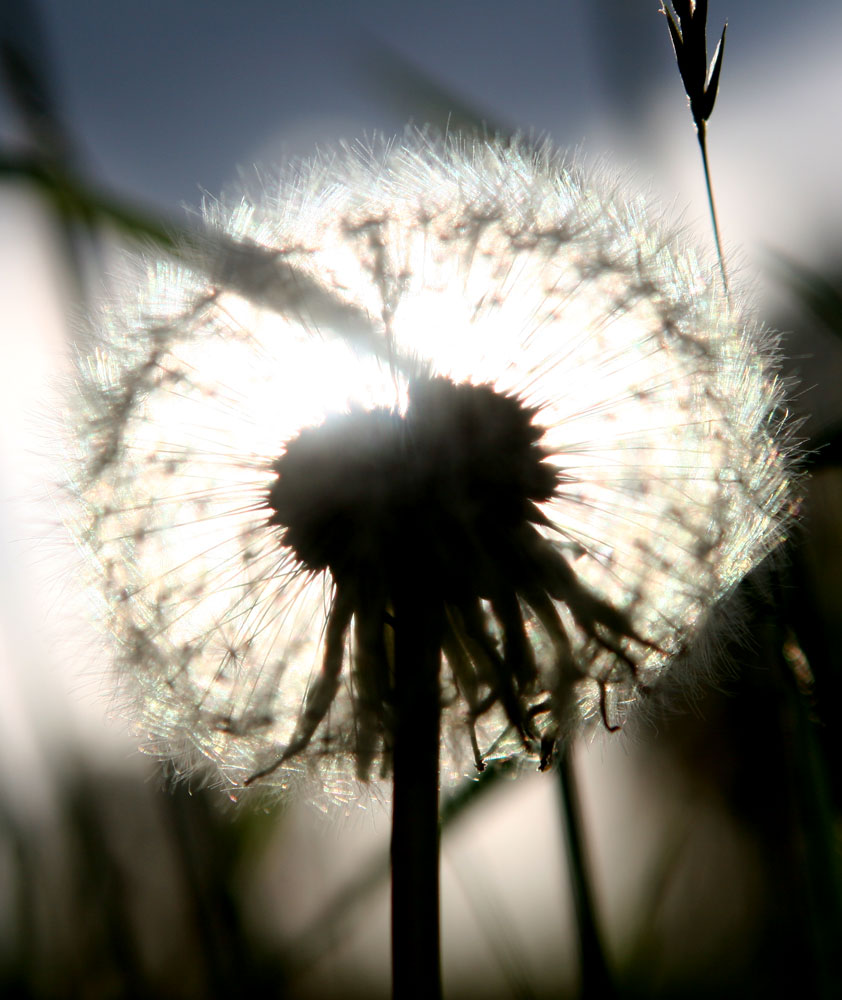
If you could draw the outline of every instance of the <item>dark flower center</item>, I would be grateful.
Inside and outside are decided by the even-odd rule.
[[[248,780],[260,778],[305,749],[327,716],[339,686],[350,638],[352,687],[355,695],[355,752],[359,777],[365,778],[378,749],[387,770],[393,749],[401,671],[395,664],[398,646],[430,645],[430,676],[415,678],[437,705],[440,654],[445,655],[455,685],[469,709],[466,719],[478,770],[484,765],[473,722],[499,704],[526,748],[548,763],[558,732],[554,717],[563,719],[573,680],[587,671],[587,662],[575,663],[571,638],[558,610],[562,603],[588,642],[587,660],[606,649],[636,677],[630,645],[652,646],[635,632],[627,616],[584,588],[559,548],[539,528],[552,526],[538,506],[554,497],[566,476],[547,461],[548,451],[539,444],[544,432],[532,422],[539,411],[488,385],[455,384],[444,377],[413,381],[405,415],[389,409],[354,409],[299,432],[271,467],[278,477],[268,491],[269,524],[282,529],[281,543],[293,552],[304,571],[330,571],[335,587],[325,627],[322,669],[311,684],[294,736],[282,755]],[[536,653],[540,646],[551,659],[543,685],[539,681]],[[605,724],[612,729],[605,696],[608,675],[600,676]],[[536,646],[532,630],[539,628],[543,638]]]
[[[270,523],[284,528],[284,544],[293,550],[303,566],[314,571],[329,569],[336,580],[354,578],[380,582],[387,590],[405,574],[421,575],[437,599],[459,603],[468,596],[491,597],[501,570],[500,552],[511,547],[513,534],[526,522],[543,520],[536,505],[551,498],[559,480],[558,471],[546,462],[546,451],[538,444],[544,431],[532,423],[537,410],[486,385],[456,384],[444,377],[413,382],[405,415],[383,408],[366,411],[359,409],[330,417],[320,426],[302,430],[272,467],[278,478],[269,491]]]

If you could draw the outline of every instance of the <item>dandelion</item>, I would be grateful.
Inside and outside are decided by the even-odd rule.
[[[345,151],[293,169],[253,198],[206,206],[207,234],[172,259],[141,262],[130,298],[105,310],[97,342],[81,362],[82,427],[74,480],[80,503],[77,530],[92,558],[104,615],[149,748],[190,773],[200,766],[234,791],[251,784],[290,787],[310,774],[336,797],[351,794],[356,781],[395,774],[433,768],[433,816],[437,786],[514,753],[547,765],[558,742],[590,721],[615,730],[670,671],[680,671],[717,605],[779,540],[789,500],[775,340],[724,298],[703,262],[637,200],[625,201],[600,177],[585,179],[551,151],[477,140],[437,143],[418,136],[399,144]]]
[[[260,772],[282,786],[313,766],[339,791],[345,764],[363,779],[388,770],[394,679],[391,666],[396,586],[435,607],[444,667],[440,680],[445,778],[517,749],[541,757],[558,737],[595,716],[613,730],[693,640],[712,609],[777,541],[788,501],[785,447],[776,435],[781,399],[773,338],[728,306],[691,250],[650,218],[639,202],[624,203],[598,179],[587,183],[547,149],[532,153],[487,142],[434,144],[418,139],[408,144],[346,153],[296,168],[257,200],[205,207],[210,235],[172,260],[145,261],[130,299],[106,308],[97,343],[81,360],[82,423],[75,482],[82,508],[77,527],[92,557],[119,665],[136,686],[138,712],[155,751],[191,768],[202,759],[216,764],[223,780],[237,787]]]

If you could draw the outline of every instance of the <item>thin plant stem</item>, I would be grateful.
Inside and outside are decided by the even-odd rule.
[[[441,614],[411,588],[395,594],[394,701],[393,795],[391,854],[392,884],[392,972],[394,1000],[442,1000],[439,909],[439,785]]]
[[[712,113],[717,95],[724,54],[727,23],[724,27],[712,60],[708,64],[706,34],[707,2],[691,0],[675,0],[670,4],[662,2],[661,10],[665,15],[679,71],[688,97],[701,151],[709,205],[719,263],[726,299],[729,299],[729,289],[722,250],[709,170],[706,142],[706,123]]]
[[[581,983],[581,997],[585,1000],[604,1000],[617,996],[603,951],[585,853],[585,843],[581,810],[569,742],[559,754],[557,769],[561,795],[562,819],[567,849],[572,892],[578,927],[580,955]]]
[[[729,286],[726,272],[713,193],[708,159],[706,137],[706,123],[702,120],[697,127],[697,134],[702,157],[704,175],[717,255],[726,299],[730,297]]]

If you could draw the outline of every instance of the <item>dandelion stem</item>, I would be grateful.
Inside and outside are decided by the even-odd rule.
[[[729,286],[725,266],[713,193],[708,159],[706,137],[706,123],[702,121],[697,124],[697,134],[702,157],[704,175],[717,255],[726,298],[729,298]]]
[[[392,964],[394,1000],[438,1000],[442,997],[439,932],[439,817],[438,813],[440,714],[439,674],[441,651],[441,613],[411,587],[394,595],[395,627],[395,681],[393,769],[393,818],[391,848],[392,888]]]
[[[616,995],[601,942],[585,855],[583,828],[581,810],[569,742],[559,755],[557,768],[562,802],[562,816],[568,855],[571,884],[579,934],[581,981],[580,997],[584,1000],[591,998],[610,998]]]

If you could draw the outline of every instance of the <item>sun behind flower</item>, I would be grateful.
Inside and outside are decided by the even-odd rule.
[[[592,718],[613,729],[686,651],[714,608],[778,541],[788,507],[787,452],[773,339],[723,300],[712,274],[676,236],[653,222],[641,202],[620,200],[600,179],[584,180],[550,152],[485,141],[430,142],[417,136],[403,144],[347,151],[293,169],[258,199],[206,208],[207,238],[182,248],[177,259],[144,261],[126,298],[98,318],[99,342],[80,362],[82,416],[73,482],[79,503],[75,527],[96,567],[92,581],[150,748],[188,773],[203,761],[232,787],[258,780],[286,786],[312,767],[338,796],[347,778],[388,774],[391,762],[395,608],[411,592],[436,609],[442,661],[443,778],[458,777],[491,758],[526,752],[545,764],[557,740]]]

